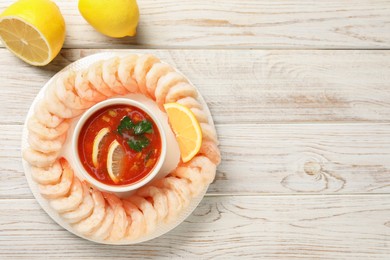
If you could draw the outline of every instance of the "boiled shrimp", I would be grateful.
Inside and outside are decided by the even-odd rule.
[[[178,99],[176,102],[190,109],[194,108],[201,109],[202,109],[202,105],[201,104],[196,98],[192,97],[185,97]]]
[[[108,193],[103,193],[103,195],[106,200],[113,210],[114,212],[114,218],[113,227],[108,238],[108,240],[115,241],[117,241],[121,239],[125,236],[128,224],[127,217],[121,200],[115,195]]]
[[[127,93],[128,92],[127,90],[122,84],[119,80],[117,75],[118,71],[118,67],[120,63],[120,58],[118,57],[114,57],[103,62],[102,67],[102,77],[105,83],[110,87],[112,91],[119,95],[123,95]]]
[[[171,88],[169,90],[165,98],[165,103],[168,103],[175,102],[181,98],[191,96],[189,97],[197,98],[198,94],[198,93],[195,87],[192,85],[186,82],[182,82],[182,83],[177,84]]]
[[[159,180],[154,184],[158,187],[172,189],[179,197],[184,208],[188,206],[191,198],[189,191],[189,184],[187,181],[171,176],[169,176]]]
[[[64,119],[56,115],[49,112],[47,108],[46,102],[43,98],[42,100],[38,101],[34,109],[35,113],[34,114],[39,123],[49,128],[54,128],[58,126]]]
[[[77,209],[62,214],[61,217],[69,223],[71,224],[76,223],[88,217],[92,214],[94,207],[94,202],[90,194],[89,189],[89,188],[86,183],[83,182],[82,185],[83,195],[83,199],[81,203]]]
[[[138,84],[138,87],[142,94],[146,95],[144,96],[149,96],[148,89],[147,91],[146,84],[146,76],[148,72],[155,63],[159,62],[159,59],[153,55],[149,54],[144,54],[146,55],[142,55],[138,58],[134,71],[134,76]]]
[[[88,108],[95,104],[95,102],[86,100],[81,98],[77,93],[75,86],[75,82],[76,74],[74,71],[68,70],[68,71],[61,73],[55,83],[55,92],[57,96],[62,103],[69,108],[74,109],[83,110]]]
[[[136,195],[133,195],[129,197],[124,199],[125,200],[129,201],[139,208],[139,210],[141,210],[145,218],[146,229],[146,233],[150,233],[154,231],[157,225],[157,215],[156,211],[151,203],[147,200],[141,197]]]
[[[155,99],[155,92],[157,85],[157,83],[160,78],[168,73],[173,71],[172,67],[167,64],[163,63],[154,63],[150,70],[149,71],[146,75],[145,83],[147,91],[151,97]]]
[[[168,213],[166,219],[167,221],[175,218],[181,211],[183,207],[183,205],[179,196],[173,189],[166,188],[162,188],[162,190],[165,195],[167,199],[168,207]]]
[[[69,128],[70,124],[66,121],[61,122],[59,125],[54,128],[50,128],[44,125],[38,121],[34,115],[29,118],[27,122],[27,126],[30,131],[34,133],[41,138],[47,140],[53,140],[58,138],[66,133]]]
[[[109,86],[105,83],[102,77],[102,67],[103,63],[104,62],[100,61],[95,63],[90,66],[88,71],[87,78],[94,88],[107,97],[110,97],[115,95],[116,93],[111,90]]]
[[[202,130],[202,137],[204,140],[208,140],[217,144],[217,146],[219,142],[218,141],[216,132],[215,127],[209,124],[204,123],[200,123],[200,126]]]
[[[66,134],[64,134],[52,140],[47,140],[42,138],[42,137],[31,131],[30,132],[28,136],[28,142],[31,148],[33,149],[44,153],[57,152],[61,150],[62,146],[66,139]]]
[[[105,100],[107,97],[94,88],[93,84],[90,83],[87,77],[88,70],[81,70],[76,73],[75,84],[75,89],[77,93],[80,97],[81,98],[85,100],[97,103],[98,102]]]
[[[101,224],[96,231],[92,234],[92,238],[96,239],[97,240],[103,240],[107,239],[110,234],[112,229],[113,229],[114,217],[114,212],[110,206],[106,206],[104,219],[103,220]]]
[[[138,91],[138,85],[134,77],[133,77],[135,66],[136,64],[138,59],[138,55],[128,55],[128,56],[121,58],[118,68],[118,75],[119,79],[123,85],[130,93],[134,93]]]
[[[101,192],[96,189],[92,189],[92,197],[94,204],[94,206],[92,214],[86,218],[75,224],[73,226],[76,231],[84,235],[90,235],[101,226],[101,224],[105,216],[105,201],[103,197]]]
[[[66,160],[62,158],[60,161],[62,169],[62,173],[60,182],[56,184],[52,184],[44,185],[40,184],[39,186],[39,190],[42,196],[49,199],[55,199],[66,196],[70,190],[73,179],[74,176],[73,171],[70,166]]]
[[[210,159],[215,165],[219,165],[221,161],[221,156],[220,151],[216,143],[208,140],[203,140],[201,146],[200,150],[199,150],[198,154],[203,155]]]
[[[139,208],[129,201],[123,200],[123,206],[126,213],[129,217],[132,220],[129,223],[126,235],[126,238],[130,240],[134,240],[142,235],[146,232],[146,223],[144,214],[140,210]]]
[[[208,117],[206,113],[202,110],[195,108],[191,108],[190,110],[192,111],[195,117],[199,123],[208,123]]]
[[[152,204],[155,210],[156,210],[157,216],[160,221],[164,220],[168,213],[168,201],[165,194],[164,194],[162,190],[156,187],[149,185],[144,187],[143,187],[137,191],[137,194],[142,197],[146,198],[150,198],[152,200]]]
[[[85,111],[84,109],[74,109],[65,105],[57,96],[55,88],[56,88],[55,84],[50,84],[52,85],[49,85],[44,96],[45,101],[47,110],[52,114],[56,115],[61,118],[73,118],[79,115]]]
[[[190,184],[189,187],[192,197],[196,197],[197,196],[203,191],[205,184],[202,176],[199,169],[198,168],[182,167],[178,167],[173,171],[172,176],[178,177],[182,179],[186,179]]]
[[[170,89],[177,84],[183,82],[187,82],[187,80],[180,73],[173,71],[163,76],[158,80],[156,89],[155,90],[156,103],[160,106],[161,110],[163,107],[164,102],[165,104],[166,97]]]
[[[33,149],[29,147],[23,150],[23,158],[31,165],[37,167],[46,168],[44,167],[49,167],[57,160],[58,156],[58,152],[47,153],[43,153]]]
[[[39,184],[45,185],[50,184],[55,184],[59,182],[61,177],[62,172],[62,168],[60,163],[58,159],[50,166],[45,168],[41,167],[36,167],[32,166],[31,169],[31,175],[34,181],[38,183]]]
[[[211,183],[214,179],[216,172],[216,165],[208,158],[202,155],[197,155],[190,161],[184,164],[182,164],[186,167],[196,167],[200,169],[200,172],[203,179],[206,184],[207,185]]]
[[[78,208],[81,203],[82,203],[83,199],[83,189],[81,184],[79,180],[76,176],[74,176],[72,185],[71,186],[70,190],[69,195],[65,197],[61,197],[50,201],[50,206],[59,213],[62,213],[72,211]]]

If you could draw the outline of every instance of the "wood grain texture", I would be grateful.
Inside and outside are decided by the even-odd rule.
[[[243,0],[209,1],[139,0],[141,19],[137,36],[115,40],[101,35],[88,25],[78,12],[76,0],[56,2],[60,7],[67,24],[65,48],[51,64],[43,68],[31,67],[0,46],[0,259],[129,259],[237,259],[340,259],[344,260],[367,259],[390,259],[390,51],[390,9],[390,0],[327,0],[321,1],[297,0]],[[20,141],[23,123],[31,103],[43,85],[57,72],[70,63],[104,49],[110,51],[152,53],[182,71],[199,89],[211,109],[220,139],[223,160],[205,198],[189,218],[174,230],[159,238],[134,246],[107,246],[95,244],[76,237],[56,224],[40,207],[32,195],[23,172],[20,154]],[[0,0],[0,12],[13,1]]]
[[[165,235],[145,243],[131,246],[109,246],[95,244],[74,236],[53,222],[40,208],[35,200],[0,200],[0,209],[2,213],[0,220],[1,235],[0,240],[1,245],[0,258],[20,257],[31,259],[40,259],[45,258],[56,259],[61,257],[83,259],[129,258],[142,259],[178,258],[193,259],[248,258],[275,259],[388,259],[390,252],[390,195],[356,195],[354,196],[240,196],[236,197],[228,196],[206,197],[190,217],[177,228]],[[14,202],[14,208],[8,207]]]
[[[339,193],[388,193],[390,189],[390,124],[271,124],[269,125],[222,125],[218,127],[223,161],[219,168],[216,180],[210,188],[210,192],[231,194],[235,192],[240,193],[312,193],[316,194]]]
[[[181,71],[197,86],[208,103],[216,123],[220,124],[235,123],[279,123],[316,122],[390,122],[390,51],[299,51],[213,50],[125,50],[121,52],[153,53]],[[33,100],[42,86],[58,71],[68,64],[82,57],[101,51],[81,49],[73,50],[63,50],[60,56],[49,66],[42,68],[28,66],[4,49],[0,49],[0,77],[3,81],[0,97],[0,123],[21,124]]]
[[[152,48],[296,48],[300,49],[305,48],[366,48],[370,49],[390,47],[390,1],[376,0],[327,0],[323,1],[297,0],[280,0],[276,1],[268,0],[255,1],[251,0],[230,0],[220,1],[200,0],[184,1],[166,0],[162,1],[148,0],[138,1],[141,15],[137,36],[120,39],[109,38],[98,33],[83,19],[78,10],[76,0],[70,1],[55,1],[59,6],[66,22],[67,32],[65,44],[65,48],[127,48],[131,47]],[[4,10],[12,1],[7,0],[0,0],[0,10]]]
[[[209,194],[232,194],[236,195],[251,194],[331,194],[390,193],[390,124],[270,124],[266,125],[246,124],[242,125],[217,125],[223,162],[219,167],[215,181],[209,188]],[[5,139],[0,148],[0,167],[2,173],[0,177],[0,198],[31,198],[31,193],[27,185],[21,164],[20,151],[20,145],[21,127],[8,125],[1,128],[0,135]]]

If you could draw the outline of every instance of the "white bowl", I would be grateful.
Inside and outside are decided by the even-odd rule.
[[[167,140],[166,133],[159,118],[146,106],[140,102],[127,98],[113,98],[98,103],[90,108],[84,113],[76,124],[72,138],[71,145],[75,160],[75,163],[79,173],[91,184],[100,190],[118,194],[128,194],[133,191],[162,176],[159,174],[166,160],[167,150]],[[129,105],[139,108],[150,116],[155,123],[159,131],[161,138],[161,152],[156,164],[149,174],[141,180],[131,184],[121,185],[108,185],[97,180],[89,174],[81,163],[78,151],[78,141],[80,132],[86,121],[97,111],[105,107],[113,105],[120,105],[118,104]]]

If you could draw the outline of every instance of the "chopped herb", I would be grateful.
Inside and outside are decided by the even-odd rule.
[[[138,170],[139,166],[135,164],[130,168],[130,171],[133,171]]]
[[[105,122],[109,122],[110,120],[110,118],[106,116],[103,116],[102,118]]]
[[[145,167],[148,167],[146,168],[153,166],[155,162],[156,159],[154,158],[155,159],[150,159],[146,162]]]
[[[111,117],[116,117],[117,116],[117,112],[113,110],[109,110],[108,113]]]
[[[144,120],[138,123],[134,126],[134,134],[139,135],[146,133],[153,133],[152,124],[150,121]]]
[[[145,136],[141,136],[136,139],[132,139],[127,141],[127,142],[131,149],[132,149],[138,152],[142,151],[142,149],[146,147],[150,144],[150,140],[146,137]]]
[[[120,123],[117,129],[118,133],[122,135],[122,132],[125,130],[129,130],[133,129],[134,125],[134,124],[128,116],[125,116],[120,122]]]

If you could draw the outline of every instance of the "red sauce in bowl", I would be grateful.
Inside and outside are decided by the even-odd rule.
[[[90,175],[98,181],[110,185],[124,185],[133,184],[142,180],[152,171],[156,164],[161,153],[161,137],[158,129],[155,123],[147,113],[139,108],[129,105],[118,104],[105,107],[97,111],[88,118],[82,127],[78,139],[78,155],[83,166],[88,173]],[[115,165],[115,179],[112,178],[108,170],[112,164],[108,164],[110,146],[116,140],[119,144],[116,148],[120,150],[119,155],[113,160]],[[103,128],[107,128],[103,137],[98,141],[97,135]],[[95,162],[94,164],[93,153],[95,138],[98,148],[95,152]]]

